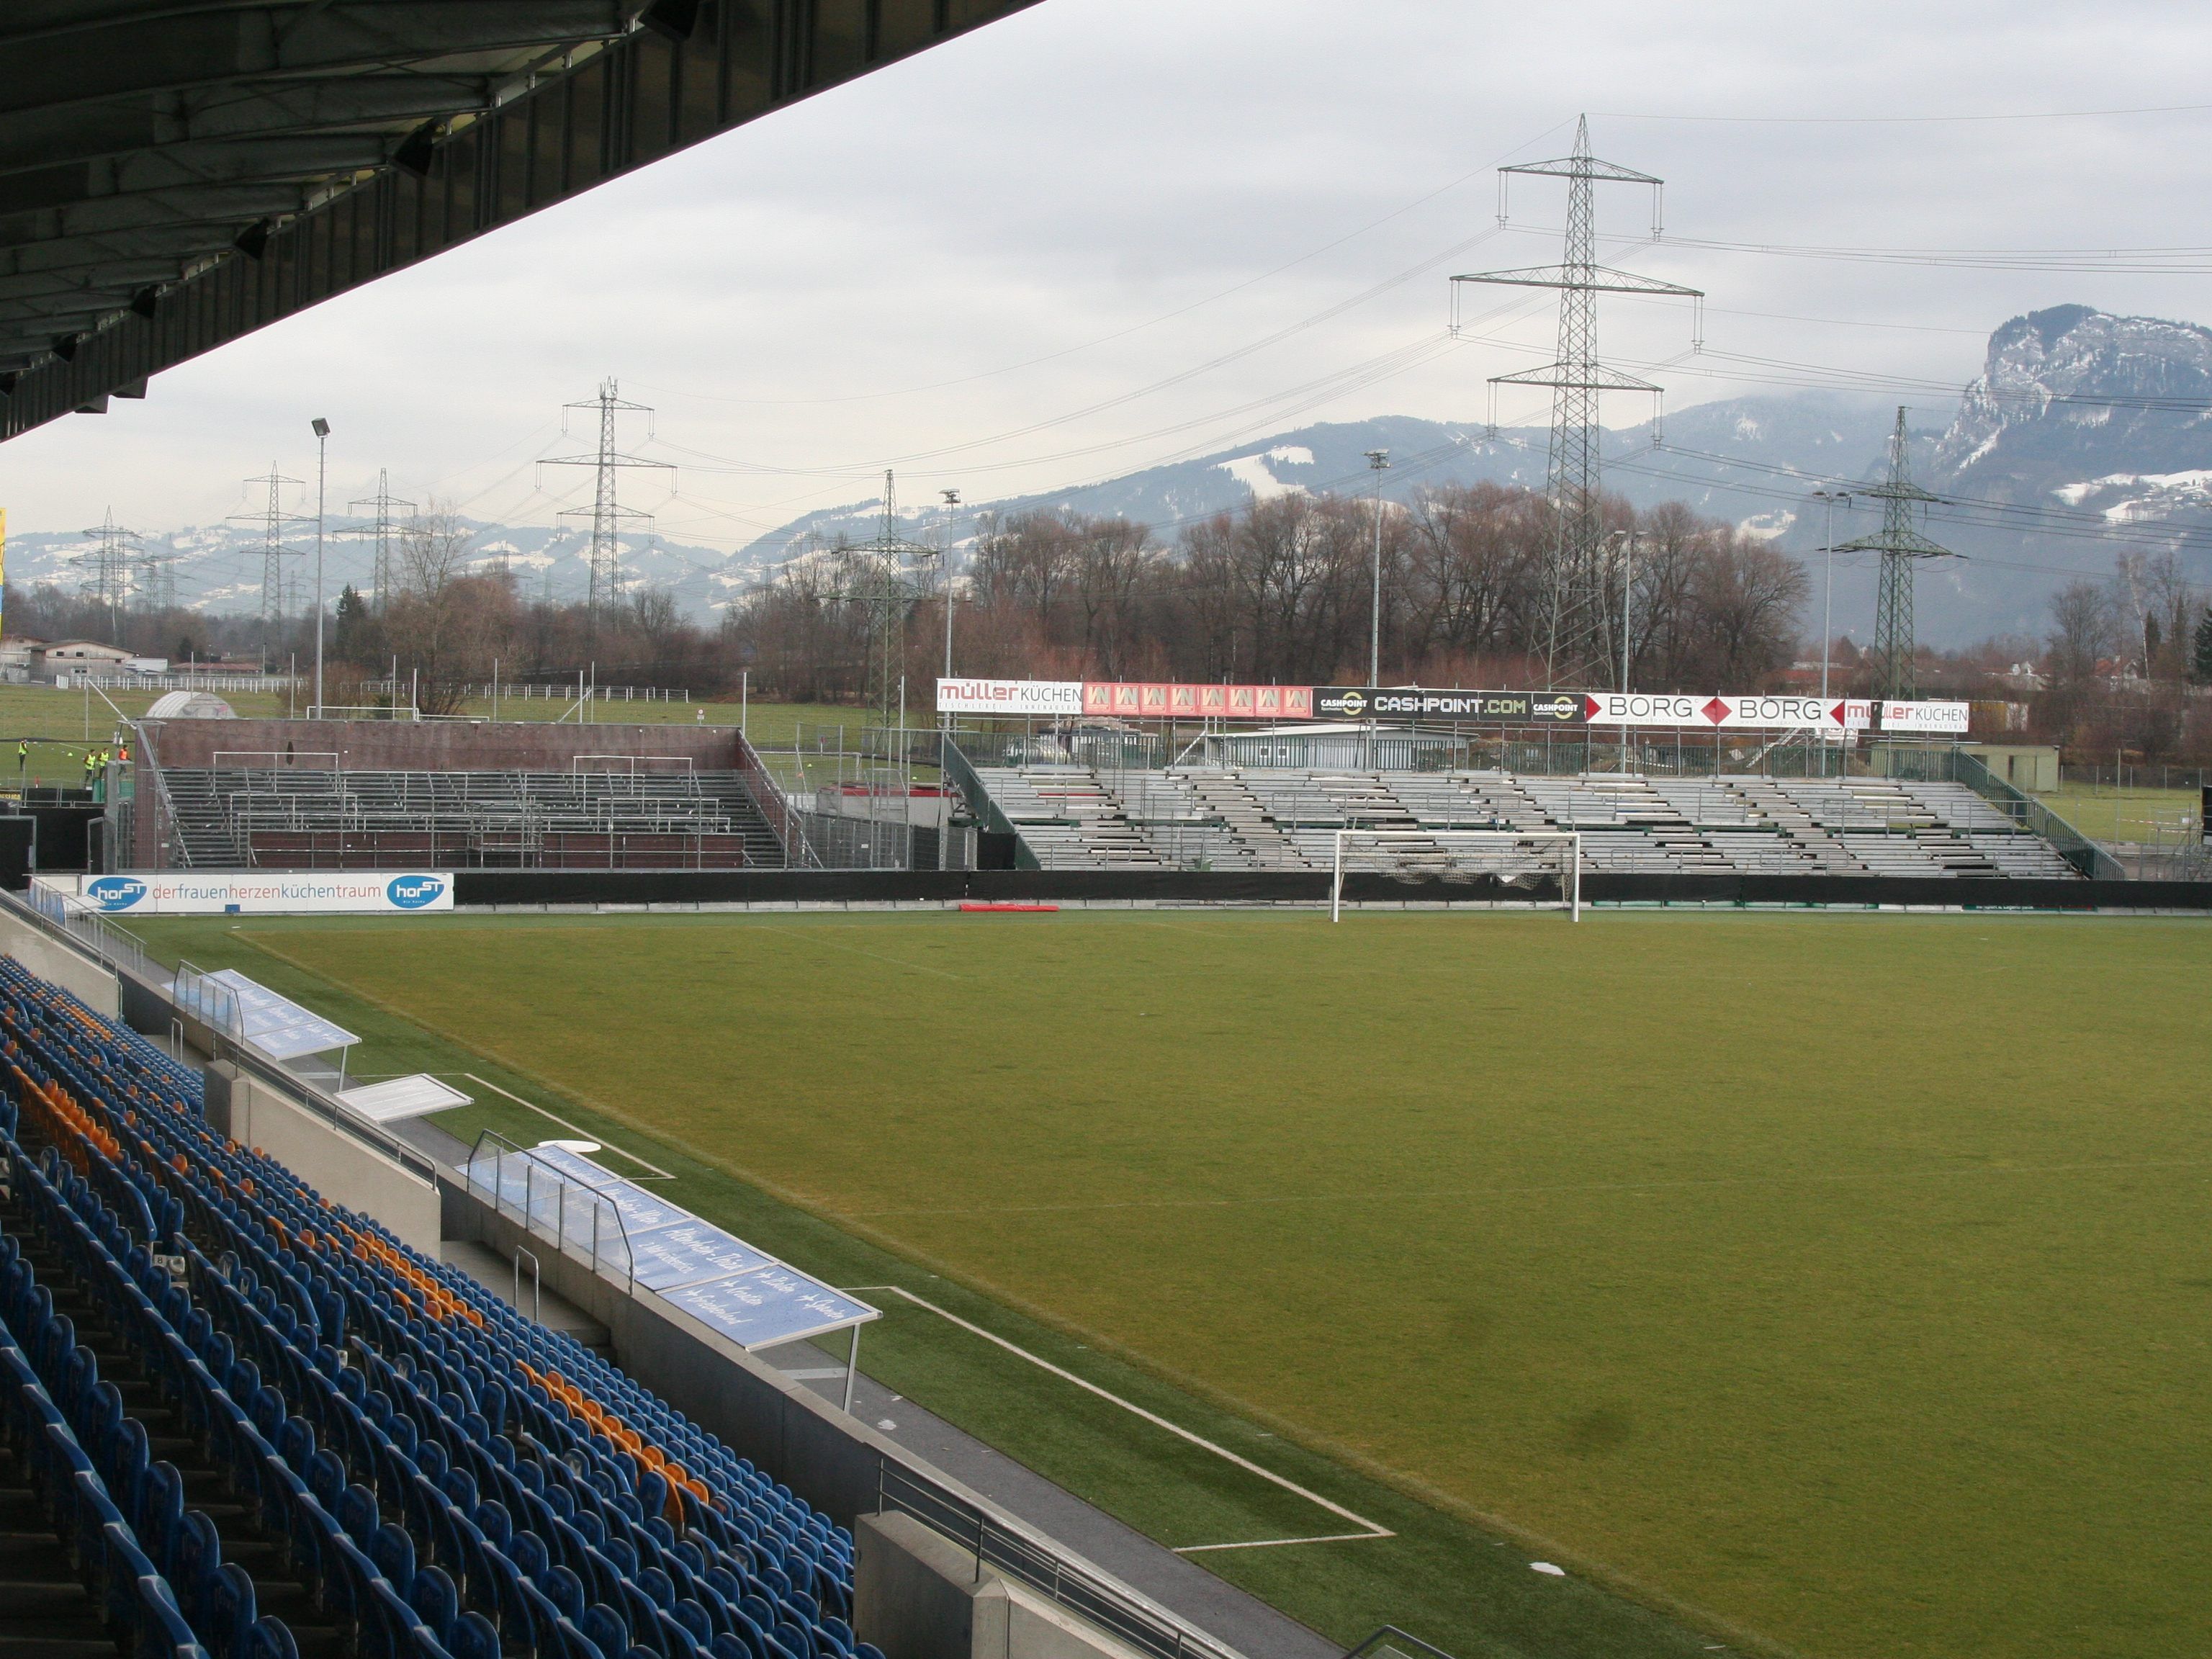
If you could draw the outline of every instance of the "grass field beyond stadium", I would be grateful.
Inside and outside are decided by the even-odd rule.
[[[340,986],[602,1115],[1058,1328],[1071,1354],[1091,1343],[1346,1466],[1554,1544],[1566,1563],[1812,1656],[2171,1656],[2211,1646],[2212,1253],[2205,992],[2212,934],[2202,923],[1986,917],[1356,915],[1338,928],[1309,916],[1089,912],[1045,916],[617,917],[148,924],[157,944],[318,994]],[[1368,1616],[1376,1593],[1331,1594],[1374,1543],[1217,1553],[1199,1559],[1325,1626]],[[1505,1653],[1473,1581],[1406,1586],[1438,1637]],[[1542,1646],[1523,1651],[1640,1651],[1630,1638]]]

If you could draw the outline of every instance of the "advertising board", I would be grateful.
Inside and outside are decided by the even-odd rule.
[[[449,911],[453,908],[453,884],[450,872],[365,871],[354,872],[167,872],[35,878],[41,886],[83,908],[107,914],[307,914],[339,913],[400,914]]]
[[[1965,702],[1917,702],[1884,701],[1881,705],[1881,729],[1885,732],[1963,735],[1969,732],[1971,705]]]
[[[1274,721],[1310,720],[1314,715],[1314,689],[1309,686],[1086,682],[1082,685],[1082,712],[1087,715],[1138,720],[1212,719]]]
[[[1456,724],[1540,725],[1575,725],[1584,721],[1583,698],[1572,692],[1486,690],[1347,687],[1315,687],[1313,704],[1314,718],[1328,720],[1417,720]]]
[[[936,708],[942,713],[1030,716],[1076,715],[1083,711],[1083,685],[1081,682],[939,678],[937,682]]]
[[[1590,725],[1686,729],[1807,730],[1833,736],[1867,729],[1871,723],[1873,705],[1869,702],[1782,695],[1586,693],[1580,699]]]

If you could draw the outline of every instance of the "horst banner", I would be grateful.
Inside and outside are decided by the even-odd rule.
[[[1545,725],[1582,724],[1584,719],[1583,698],[1577,693],[1518,690],[1432,690],[1418,688],[1363,688],[1328,686],[1314,689],[1314,717],[1322,720],[1405,720],[1460,724]]]
[[[939,678],[936,705],[939,712],[1012,715],[1073,715],[1084,712],[1082,682],[953,678]]]
[[[112,914],[402,914],[452,910],[454,884],[448,872],[361,871],[349,872],[246,873],[165,872],[94,876],[37,877],[33,886],[70,906]]]
[[[1081,690],[1081,711],[1085,714],[1140,720],[1212,719],[1266,720],[1307,720],[1315,717],[1314,688],[1304,686],[1085,682]]]

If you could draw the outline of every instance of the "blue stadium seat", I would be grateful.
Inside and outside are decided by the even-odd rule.
[[[0,958],[0,1143],[13,1196],[0,1214],[0,1315],[21,1371],[99,1491],[136,1575],[128,1619],[150,1656],[203,1648],[216,1659],[298,1659],[301,1642],[283,1620],[260,1612],[240,1550],[262,1549],[313,1599],[304,1605],[362,1659],[492,1659],[503,1652],[581,1659],[881,1659],[850,1631],[852,1538],[568,1336],[538,1327],[453,1268],[409,1249],[372,1219],[330,1203],[274,1161],[209,1131],[198,1079],[138,1037]],[[241,1510],[235,1538],[187,1499],[188,1474],[161,1455],[173,1442],[198,1448]],[[139,1375],[100,1376],[100,1352]]]

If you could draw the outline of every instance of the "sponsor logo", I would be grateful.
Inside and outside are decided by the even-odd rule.
[[[1364,712],[1367,707],[1367,700],[1364,694],[1358,690],[1349,690],[1342,696],[1340,705],[1344,714],[1349,717],[1357,717]]]
[[[83,896],[94,902],[102,911],[118,911],[131,908],[149,894],[148,884],[135,878],[119,876],[107,876],[96,878],[85,885]]]
[[[434,902],[446,892],[447,884],[444,878],[437,876],[417,876],[396,878],[387,886],[386,896],[392,903],[403,909],[418,909]]]
[[[1581,718],[1583,713],[1581,698],[1572,694],[1561,693],[1537,696],[1532,700],[1529,707],[1532,717],[1543,720],[1570,721]]]

